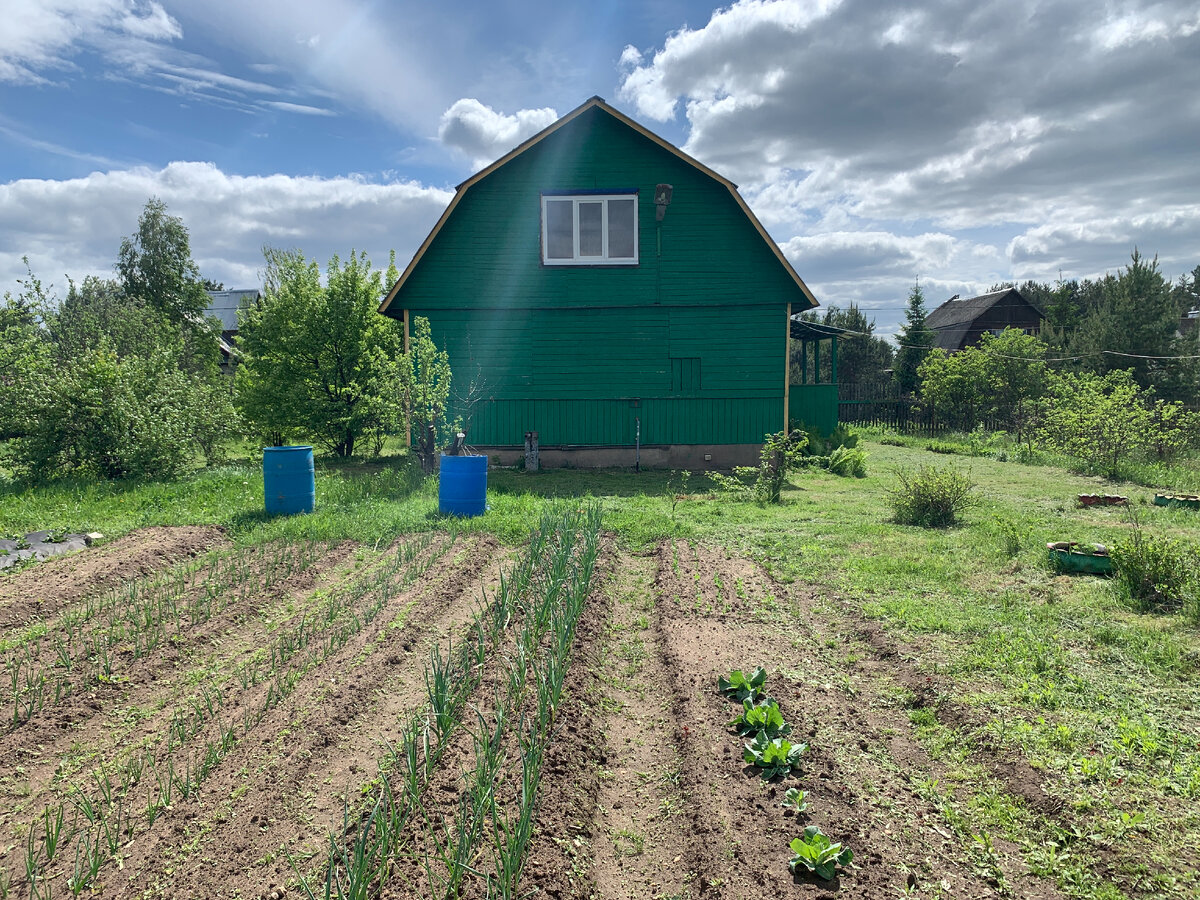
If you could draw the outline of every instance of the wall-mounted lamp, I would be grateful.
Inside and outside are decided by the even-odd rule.
[[[671,203],[673,191],[673,186],[669,184],[658,184],[655,189],[654,200],[656,208],[656,221],[660,223],[664,219],[667,207]]]

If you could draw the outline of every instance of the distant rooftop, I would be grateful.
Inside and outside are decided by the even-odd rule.
[[[248,306],[260,297],[260,291],[256,288],[251,289],[212,291],[206,291],[210,298],[208,314],[217,317],[221,322],[221,326],[223,333],[238,330],[237,311]]]

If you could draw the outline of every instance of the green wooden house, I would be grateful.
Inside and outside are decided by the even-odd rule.
[[[755,462],[765,434],[787,427],[789,315],[816,306],[816,300],[730,182],[597,98],[593,98],[458,186],[455,197],[384,300],[380,312],[398,318],[428,317],[436,344],[448,351],[457,393],[475,386],[475,402],[459,410],[467,426],[467,442],[508,463],[522,454],[526,432],[537,432],[543,465],[632,465],[636,447],[643,465],[706,467]]]

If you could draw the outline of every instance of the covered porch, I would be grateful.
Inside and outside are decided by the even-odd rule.
[[[791,317],[789,330],[788,415],[790,423],[801,423],[808,428],[815,428],[827,435],[837,429],[839,396],[837,364],[838,340],[845,330],[837,327],[804,320],[796,315]]]

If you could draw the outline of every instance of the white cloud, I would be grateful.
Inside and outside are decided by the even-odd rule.
[[[3,26],[0,30],[0,81],[38,83],[47,80],[44,71],[65,68],[80,47],[119,44],[126,40],[143,41],[166,41],[182,37],[181,27],[158,2],[142,3],[132,0],[15,0],[5,5]]]
[[[1158,253],[1169,276],[1196,265],[1194,207],[1180,201],[1200,192],[1194,149],[1200,145],[1200,68],[1195,63],[1200,22],[1189,0],[1131,0],[1100,10],[1085,0],[982,0],[970,4],[933,0],[904,8],[863,0],[823,3],[792,0],[740,0],[714,12],[706,25],[666,34],[659,49],[627,46],[619,61],[620,98],[649,120],[668,121],[684,111],[687,130],[686,151],[734,180],[822,301],[901,305],[915,274],[939,290],[967,295],[1000,280],[1031,278],[1083,277],[1124,264],[1135,242],[1148,254]]]
[[[376,267],[387,266],[388,251],[395,248],[399,266],[409,260],[452,196],[450,192],[405,181],[378,183],[355,177],[240,176],[227,174],[208,163],[176,162],[159,169],[140,168],[106,172],[68,180],[23,179],[0,186],[0,290],[16,289],[15,279],[24,273],[21,255],[27,255],[35,272],[61,290],[65,287],[64,273],[78,280],[89,274],[110,276],[121,239],[136,230],[138,216],[150,195],[162,198],[171,214],[181,216],[190,231],[192,252],[204,275],[232,287],[257,286],[263,244],[298,248],[323,263],[334,253],[344,256],[354,249],[367,251]]]
[[[472,98],[464,98],[457,101],[443,113],[439,129],[439,138],[445,144],[463,152],[473,159],[476,165],[481,167],[490,163],[558,119],[558,115],[553,108],[522,109],[511,115],[500,113]]]
[[[304,115],[328,117],[338,115],[334,112],[327,109],[283,101],[265,101],[260,105],[281,111],[297,113]]]

